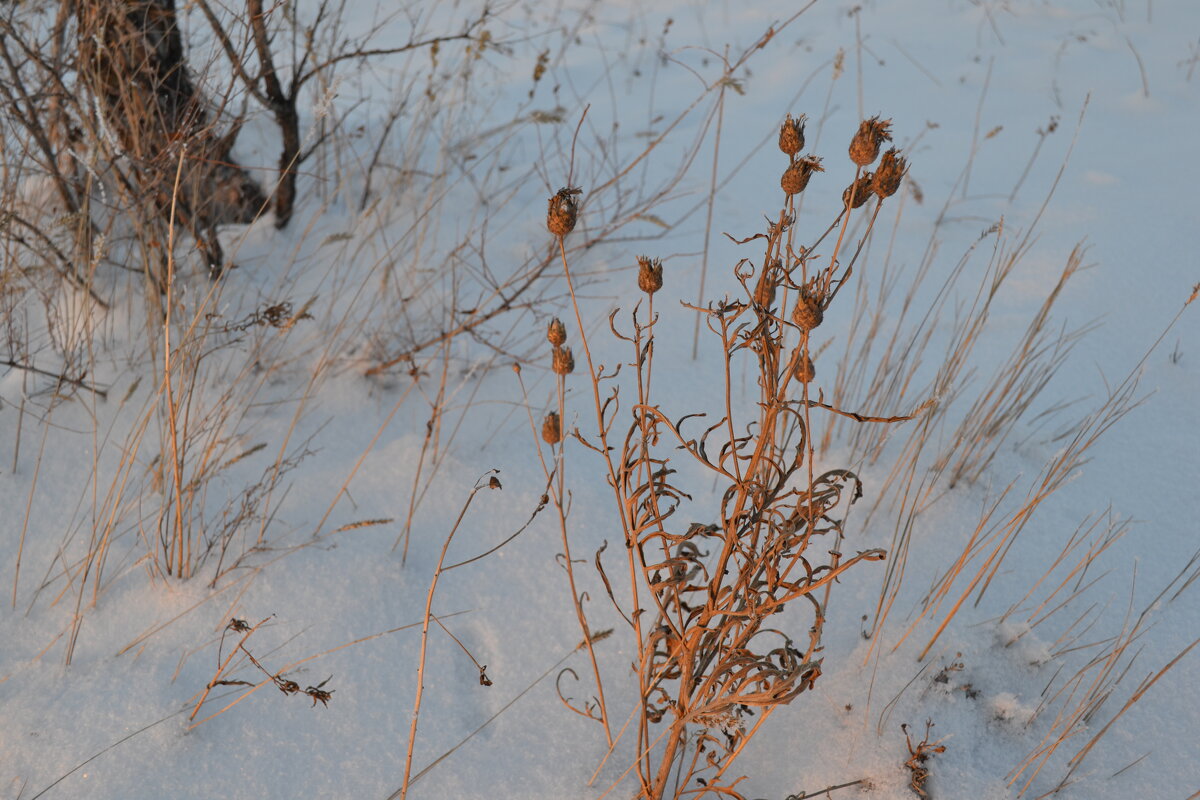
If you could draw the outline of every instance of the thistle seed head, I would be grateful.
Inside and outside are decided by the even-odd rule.
[[[572,231],[577,221],[578,207],[574,196],[580,194],[582,190],[574,188],[562,188],[556,194],[549,198],[547,220],[547,228],[555,236],[564,237]]]
[[[878,168],[875,173],[872,187],[872,191],[881,198],[889,197],[897,191],[908,166],[906,159],[899,155],[899,151],[894,148],[889,148],[883,155]]]
[[[553,348],[552,365],[552,369],[554,373],[561,376],[565,376],[573,372],[575,365],[571,349],[565,347],[557,346]]]
[[[874,177],[872,173],[868,172],[864,172],[857,180],[844,190],[843,195],[843,202],[848,206],[855,209],[861,207],[867,200],[871,196]]]
[[[663,267],[660,259],[653,259],[640,255],[637,259],[639,268],[638,273],[638,286],[644,292],[651,295],[660,289],[663,283],[662,276]]]
[[[564,344],[566,340],[566,331],[565,326],[559,318],[555,317],[549,324],[547,330],[547,340],[553,347],[558,347]]]
[[[849,148],[849,154],[852,161],[859,166],[866,166],[872,163],[879,155],[880,147],[883,141],[891,141],[891,120],[880,120],[879,115],[862,121],[856,134],[853,138]]]
[[[796,156],[804,147],[805,142],[804,131],[806,120],[806,115],[802,114],[795,120],[789,113],[781,127],[778,142],[780,150],[788,156]]]
[[[558,412],[549,412],[543,420],[542,431],[542,438],[547,444],[554,445],[562,441],[563,437],[560,418]]]
[[[798,327],[807,332],[813,330],[823,322],[823,311],[819,302],[807,293],[802,292],[792,313],[792,320]]]
[[[821,159],[815,156],[808,156],[792,162],[782,176],[780,183],[784,192],[789,196],[802,192],[806,188],[812,173],[825,171],[821,165]]]

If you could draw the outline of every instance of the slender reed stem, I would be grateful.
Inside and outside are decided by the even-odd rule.
[[[435,590],[442,571],[447,551],[454,536],[461,524],[476,494],[488,484],[481,479],[471,491],[443,545],[436,568],[432,577],[427,595],[424,613],[417,676],[417,687],[415,692],[413,708],[405,759],[405,766],[400,796],[401,800],[406,798],[411,772],[413,754],[424,687],[423,681],[428,639],[429,622],[433,618],[432,607]]]

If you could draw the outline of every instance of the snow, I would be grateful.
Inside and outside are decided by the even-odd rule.
[[[384,60],[310,99],[309,119],[370,96],[352,115],[365,134],[339,140],[305,180],[298,216],[281,232],[267,219],[222,234],[238,266],[212,290],[199,270],[181,275],[186,307],[224,326],[285,298],[313,319],[226,333],[201,362],[196,409],[224,409],[200,439],[223,463],[197,504],[194,524],[211,536],[248,497],[258,504],[232,531],[227,553],[189,580],[151,576],[147,551],[164,498],[153,461],[160,446],[154,396],[162,355],[131,292],[105,313],[66,287],[41,311],[23,311],[49,370],[56,352],[90,363],[86,381],[107,388],[107,398],[58,389],[51,378],[12,368],[0,376],[0,643],[0,798],[388,797],[401,786],[426,595],[444,542],[478,478],[496,468],[503,490],[479,492],[447,552],[448,565],[491,549],[526,523],[546,488],[521,390],[510,364],[519,355],[533,421],[556,401],[541,332],[550,315],[567,320],[578,368],[568,382],[565,425],[590,435],[596,425],[578,335],[559,268],[537,283],[535,304],[423,354],[415,383],[406,362],[370,379],[365,370],[452,322],[448,308],[487,302],[480,274],[509,275],[548,252],[544,199],[569,181],[572,135],[587,105],[570,179],[585,190],[578,241],[637,208],[641,215],[600,246],[570,252],[594,357],[607,365],[629,357],[606,329],[609,311],[632,304],[635,254],[664,258],[657,382],[667,416],[713,408],[717,359],[691,360],[694,303],[700,279],[714,130],[705,120],[713,94],[671,131],[667,126],[719,72],[721,54],[736,57],[787,11],[778,4],[679,1],[647,9],[634,2],[503,9],[494,31],[514,38],[513,52],[486,52],[466,86],[448,82],[440,116],[400,122],[387,156],[422,173],[376,172],[376,202],[359,210],[362,172],[402,80],[425,87],[428,54]],[[1200,321],[1194,304],[1171,326],[1196,282],[1200,235],[1193,186],[1200,75],[1192,76],[1200,9],[1187,2],[818,2],[749,60],[726,95],[705,293],[712,299],[737,289],[727,267],[759,252],[729,242],[755,233],[780,202],[775,137],[784,112],[805,113],[829,172],[805,194],[804,231],[822,228],[852,170],[842,151],[862,112],[890,117],[925,201],[907,198],[897,225],[885,208],[860,279],[893,321],[931,240],[937,251],[914,305],[928,307],[960,257],[994,224],[953,289],[951,309],[972,299],[995,247],[1030,243],[999,295],[953,414],[964,413],[1022,334],[1079,242],[1087,253],[1052,313],[1052,332],[1091,325],[977,481],[945,486],[915,519],[901,591],[882,629],[867,641],[886,565],[863,564],[834,588],[817,686],[771,716],[735,764],[744,796],[780,798],[863,779],[830,797],[913,798],[903,724],[947,748],[927,761],[931,797],[1034,798],[1056,789],[1079,749],[1117,717],[1056,798],[1187,798],[1199,790],[1197,652],[1189,652],[1119,717],[1137,688],[1200,637],[1194,557],[1200,505]],[[550,508],[494,555],[441,575],[432,609],[495,683],[481,687],[477,665],[435,623],[430,632],[413,774],[455,749],[411,787],[410,798],[601,797],[634,759],[624,743],[590,781],[608,751],[600,727],[565,708],[558,696],[590,698],[593,680],[561,565],[562,543]],[[987,506],[1016,481],[999,514],[1006,518],[1067,441],[1055,438],[1133,373],[1143,402],[1116,423],[1019,534],[979,604],[973,593],[921,661],[918,657],[968,580],[962,577],[934,615],[918,620],[921,600],[953,562]],[[578,444],[568,444],[569,534],[591,629],[617,628],[596,647],[616,728],[637,704],[633,645],[590,562],[601,543],[619,602],[620,531],[600,461]],[[197,700],[240,634],[224,629],[231,617],[264,624],[246,642],[257,659],[305,688],[329,678],[329,706],[265,685],[219,715],[247,687],[215,686],[190,725]],[[858,463],[868,495],[852,515],[851,548],[890,547],[898,514],[890,502],[869,513],[911,428],[898,427],[879,461]],[[1092,690],[1108,696],[1032,779],[1012,772]],[[910,391],[894,409],[857,395],[845,405],[891,415],[919,405],[951,331],[948,311]],[[1037,584],[1077,530],[1104,553],[1041,609],[1077,558]],[[248,124],[237,154],[245,164],[275,163],[270,117]],[[855,304],[849,293],[826,316],[833,344],[817,378],[830,381]],[[98,531],[112,537],[98,588],[79,569]],[[607,194],[587,195],[664,132],[665,141]],[[431,4],[422,25],[456,24],[470,10]],[[860,459],[844,425],[824,461]],[[1014,199],[1011,194],[1052,115],[1059,118]],[[1078,672],[1123,636],[1133,640],[1121,656]],[[886,260],[905,277],[885,295],[876,272]],[[551,49],[550,70],[528,97],[536,55]],[[264,675],[242,658],[225,677],[258,683]],[[351,10],[348,25],[371,27],[370,3]],[[561,123],[512,122],[561,107]],[[709,479],[681,465],[701,501]],[[446,45],[442,70],[453,72],[463,51]],[[682,167],[686,176],[657,199],[654,190]],[[943,426],[926,457],[940,452],[955,428]],[[832,60],[843,51],[843,75],[831,83]],[[628,777],[608,797],[635,795]],[[291,464],[271,489],[277,458]]]

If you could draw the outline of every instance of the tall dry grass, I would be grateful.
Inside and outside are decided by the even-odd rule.
[[[428,201],[407,220],[396,219],[399,205],[379,202],[403,190],[371,173],[387,168],[420,175],[439,124],[454,108],[438,91],[466,87],[489,43],[498,55],[508,46],[484,30],[489,9],[460,29],[436,32],[413,25],[411,41],[395,47],[377,47],[374,31],[346,36],[346,3],[322,2],[308,16],[280,6],[251,15],[202,3],[202,27],[185,27],[170,4],[93,2],[11,6],[0,15],[0,90],[9,109],[3,120],[3,196],[9,209],[1,226],[4,368],[21,372],[27,385],[12,449],[12,469],[24,478],[27,499],[11,572],[11,607],[69,606],[72,622],[54,638],[69,664],[88,613],[109,587],[144,569],[151,581],[203,580],[215,589],[250,578],[264,562],[347,528],[344,509],[352,468],[313,531],[281,523],[279,515],[298,465],[315,451],[312,402],[331,378],[376,366],[372,353],[408,344],[409,375],[392,412],[423,392],[420,378],[440,366],[443,388],[432,397],[435,418],[453,421],[432,443],[431,466],[414,482],[410,517],[424,496],[479,384],[471,381],[487,364],[461,375],[451,343],[461,335],[493,338],[502,354],[511,345],[504,316],[522,314],[542,291],[534,264],[515,276],[481,272],[466,253],[432,279],[397,255],[435,246],[437,209],[454,195],[453,176],[439,176]],[[365,146],[347,125],[355,106],[330,106],[341,76],[371,60],[440,50],[447,74],[419,75],[430,101],[395,107],[368,164],[297,202],[297,185],[313,186],[310,165],[328,177],[335,172],[328,150],[356,153]],[[50,545],[39,530],[47,503],[44,464],[57,472],[62,458],[46,444],[61,427],[83,430],[77,440],[88,455],[67,498],[55,498],[63,518],[61,542]],[[281,254],[262,276],[236,269],[239,253],[267,219],[287,230],[274,247]],[[248,130],[282,148],[277,167],[238,164],[239,136]],[[351,197],[360,210],[349,234],[335,235],[318,224],[322,211]],[[468,294],[505,298],[464,325],[455,319]],[[389,134],[402,109],[411,116],[411,134],[399,142]],[[283,434],[264,436],[262,422],[284,414]],[[255,119],[254,102],[271,112],[265,126]],[[315,271],[309,262],[322,249],[326,264]],[[405,302],[387,304],[400,284]],[[206,35],[215,47],[195,46]]]

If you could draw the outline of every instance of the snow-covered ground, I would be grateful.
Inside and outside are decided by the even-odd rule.
[[[629,355],[607,330],[610,311],[636,302],[635,255],[663,258],[656,377],[667,416],[719,408],[719,361],[710,347],[692,360],[694,314],[703,268],[707,300],[736,291],[731,266],[760,252],[731,242],[759,232],[780,207],[778,127],[786,113],[809,115],[808,148],[826,160],[805,195],[800,230],[817,234],[834,215],[854,167],[843,154],[862,116],[886,116],[911,164],[908,185],[884,211],[853,281],[885,337],[904,337],[942,302],[908,391],[883,398],[860,387],[838,402],[876,414],[906,414],[927,399],[956,327],[1000,264],[1011,263],[955,389],[937,397],[941,422],[928,430],[917,481],[940,454],[956,450],[955,422],[989,390],[1076,251],[1080,264],[1051,308],[1044,343],[1075,342],[1063,358],[1043,354],[1049,380],[1010,428],[990,430],[992,461],[972,480],[938,481],[918,514],[907,515],[888,479],[920,422],[896,425],[873,460],[842,423],[821,460],[860,471],[866,495],[849,520],[847,548],[885,547],[890,559],[851,570],[832,592],[820,680],[762,727],[733,767],[745,798],[786,798],[846,783],[830,797],[913,798],[903,724],[946,747],[927,761],[929,796],[940,798],[1089,798],[1188,798],[1200,795],[1198,662],[1200,545],[1200,303],[1180,312],[1200,278],[1195,130],[1200,130],[1200,7],[1187,0],[933,0],[898,3],[818,1],[752,51],[801,4],[700,2],[563,4],[505,8],[487,28],[510,49],[472,53],[450,43],[434,68],[426,51],[347,72],[307,109],[310,137],[323,117],[349,110],[350,122],[305,176],[297,218],[282,232],[265,220],[224,234],[237,268],[213,291],[201,273],[182,275],[185,307],[211,325],[192,399],[193,448],[212,455],[189,519],[200,538],[229,536],[187,581],[152,574],[164,484],[161,347],[135,294],[102,313],[63,292],[40,318],[44,353],[77,353],[105,397],[23,370],[0,368],[0,798],[389,797],[402,786],[427,592],[444,543],[477,482],[495,469],[503,490],[476,494],[445,556],[448,565],[487,551],[523,527],[546,489],[530,424],[556,403],[543,332],[550,316],[567,319],[579,369],[567,380],[566,423],[590,437],[596,420],[562,272],[553,262],[503,314],[372,376],[366,371],[498,304],[484,286],[521,277],[556,253],[545,227],[545,198],[567,184],[583,188],[580,227],[567,241],[594,358],[611,366]],[[430,627],[410,798],[633,797],[633,745],[624,740],[609,760],[602,728],[562,704],[595,691],[561,562],[559,530],[546,512],[494,554],[441,575],[432,608],[446,628]],[[615,729],[636,706],[635,649],[591,562],[602,542],[617,549],[622,536],[600,460],[568,439],[569,533],[591,629],[617,628],[596,646]],[[992,545],[950,575],[972,533],[1004,532],[1091,414],[1093,432],[1125,388],[1128,406],[1014,535],[980,600],[972,581]],[[815,386],[831,394],[856,305],[851,291],[827,312]],[[332,692],[326,702],[281,692],[246,658],[220,665],[244,634],[226,628],[233,617],[261,625],[244,642],[267,671]],[[248,124],[237,154],[251,166],[275,163],[270,118]],[[398,118],[364,209],[363,174],[395,101],[423,110]],[[287,300],[291,325],[253,324],[252,312]],[[714,508],[711,487],[692,472],[695,521]],[[419,24],[455,28],[473,9],[440,8]],[[418,98],[442,68],[436,117]],[[369,28],[376,14],[366,2],[346,22]],[[1002,386],[992,399],[1005,410],[1024,390]],[[722,65],[749,51],[745,62],[719,87]],[[1071,574],[1087,549],[1101,550],[1082,573]],[[1078,531],[1082,543],[1051,570]],[[876,617],[887,577],[888,614]]]

